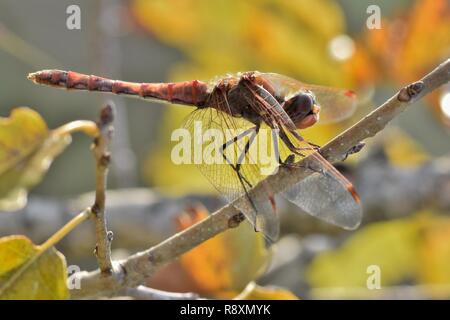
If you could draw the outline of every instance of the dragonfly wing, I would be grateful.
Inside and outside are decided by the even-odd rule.
[[[290,188],[282,192],[281,195],[311,215],[327,222],[341,227],[345,229],[354,229],[358,227],[362,218],[362,211],[361,206],[343,186],[339,181],[322,173],[315,172]]]
[[[330,163],[325,159],[306,141],[301,136],[296,130],[289,129],[294,125],[288,121],[284,120],[287,116],[277,100],[260,87],[250,86],[249,84],[248,89],[256,98],[254,104],[250,103],[254,109],[262,108],[266,118],[272,125],[280,129],[277,141],[281,139],[283,143],[279,144],[280,158],[284,161],[283,155],[290,151],[289,157],[291,157],[289,165],[295,166],[297,161],[303,157],[308,156],[305,160],[309,168],[316,173],[304,180],[300,181],[283,194],[287,198],[312,215],[331,223],[341,226],[348,229],[355,228],[359,225],[362,214],[359,197],[350,182]]]
[[[278,238],[279,234],[279,219],[276,212],[275,208],[272,202],[267,199],[272,198],[274,196],[266,192],[263,196],[265,197],[265,200],[256,201],[252,204],[248,198],[243,198],[242,202],[238,202],[235,206],[239,211],[243,212],[247,219],[254,227],[255,231],[263,233],[266,239],[268,239],[271,243],[275,242]]]
[[[339,171],[304,140],[299,141],[291,133],[287,132],[288,138],[294,145],[303,149],[303,154],[308,157],[305,161],[306,167],[314,172],[304,179],[295,184],[281,193],[282,196],[299,207],[306,212],[313,216],[332,224],[348,229],[355,229],[360,224],[362,217],[362,210],[359,197],[351,184]],[[303,158],[297,155],[293,160],[296,162]],[[285,165],[294,167],[298,166],[296,163]]]
[[[324,86],[307,84],[286,76],[274,73],[262,73],[261,75],[273,85],[274,90],[280,97],[284,97],[287,99],[291,96],[300,91],[311,91],[315,96],[318,103],[321,108],[319,124],[323,124],[337,122],[345,119],[351,116],[355,111],[357,104],[357,100],[356,95],[353,91],[346,89],[328,87]]]
[[[183,126],[194,139],[198,139],[201,131],[201,141],[197,141],[197,150],[195,150],[195,142],[191,143],[191,161],[196,164],[200,171],[227,201],[232,202],[238,198],[244,197],[234,206],[245,215],[249,222],[253,224],[256,231],[261,231],[269,241],[274,241],[278,238],[279,223],[276,215],[273,195],[267,187],[263,196],[258,196],[258,202],[248,196],[249,190],[267,176],[268,169],[255,159],[255,150],[258,150],[255,141],[259,141],[261,133],[254,133],[254,124],[240,118],[232,118],[228,114],[212,108],[203,108],[192,112],[185,121]],[[247,143],[252,139],[254,136],[248,153],[243,152]],[[199,144],[202,148],[200,159],[198,157]],[[229,143],[223,152],[221,148],[225,143]],[[240,163],[239,172],[235,169],[238,162]],[[232,140],[237,136],[241,137],[236,141]],[[226,159],[222,157],[225,153]],[[244,158],[240,158],[244,154]]]

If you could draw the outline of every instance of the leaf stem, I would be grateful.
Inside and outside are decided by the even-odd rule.
[[[55,134],[71,134],[77,132],[82,132],[92,137],[97,137],[99,134],[99,130],[96,123],[92,121],[88,120],[76,120],[78,121],[73,121],[63,125],[53,130],[54,135]]]
[[[37,247],[40,252],[44,252],[53,246],[69,233],[76,227],[81,223],[86,220],[91,216],[91,208],[87,208],[81,212],[61,228],[49,238],[42,244]]]

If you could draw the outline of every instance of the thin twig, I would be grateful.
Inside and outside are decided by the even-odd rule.
[[[115,272],[112,277],[102,277],[99,269],[93,272],[82,272],[78,278],[81,282],[80,289],[72,290],[71,295],[74,299],[105,295],[114,295],[122,289],[129,287],[135,287],[141,284],[145,278],[149,277],[154,274],[156,270],[186,252],[212,237],[232,227],[237,227],[241,221],[245,219],[243,215],[230,205],[228,205],[200,222],[185,230],[169,238],[148,250],[137,253],[129,257],[124,261],[119,261]]]
[[[122,64],[124,53],[120,33],[115,31],[122,29],[124,22],[122,16],[125,5],[122,0],[110,0],[108,1],[97,1],[93,12],[98,22],[92,33],[95,54],[96,70],[99,74],[106,74],[113,76],[117,79],[121,79]],[[116,114],[114,124],[115,134],[114,139],[111,144],[111,149],[113,153],[120,153],[120,156],[113,157],[110,167],[115,183],[116,187],[122,188],[135,185],[138,179],[136,169],[136,157],[131,147],[130,136],[130,124],[127,103],[127,99],[120,95],[109,97],[105,95],[103,99],[113,100]]]
[[[127,288],[123,290],[123,294],[139,300],[198,300],[199,296],[194,293],[176,293],[158,290],[141,285],[135,288]]]
[[[113,235],[112,232],[107,230],[105,215],[105,196],[107,181],[108,166],[110,161],[110,154],[108,150],[108,144],[111,138],[112,132],[112,124],[114,117],[114,111],[112,105],[106,105],[101,111],[99,120],[97,124],[99,128],[99,135],[95,138],[93,146],[93,151],[96,162],[96,183],[95,202],[91,209],[91,210],[95,217],[95,226],[97,243],[96,244],[95,252],[100,270],[104,274],[109,274],[112,272],[111,249],[111,244]]]
[[[240,222],[244,220],[242,214],[233,206],[242,202],[246,203],[245,199],[241,198],[219,210],[207,218],[147,250],[133,255],[120,263],[121,268],[111,277],[101,277],[98,270],[90,273],[84,272],[80,273],[81,289],[70,292],[73,298],[83,298],[101,295],[114,295],[122,289],[128,287],[135,287],[142,283],[144,279],[152,275],[158,269],[199,244],[232,227],[238,226]],[[384,128],[388,122],[420,98],[444,84],[450,80],[450,59],[443,63],[419,81],[409,85],[401,90],[382,105],[350,128],[335,138],[320,150],[324,157],[333,162],[343,159],[354,146],[365,139],[373,136]],[[302,166],[295,170],[282,168],[274,175],[269,177],[264,181],[268,181],[275,192],[279,192],[297,183],[311,174],[310,170],[305,169],[307,162],[312,160],[308,157],[301,161]],[[261,191],[264,186],[260,183],[249,192],[256,201],[265,194]]]

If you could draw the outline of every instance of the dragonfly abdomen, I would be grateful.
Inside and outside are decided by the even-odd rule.
[[[94,91],[107,92],[117,94],[122,94],[136,96],[146,99],[152,99],[165,101],[173,103],[201,106],[205,105],[209,94],[208,87],[206,83],[197,80],[171,83],[137,83],[118,80],[114,80],[93,75],[87,75],[71,71],[55,70],[44,70],[30,74],[28,78],[36,83],[67,89]]]

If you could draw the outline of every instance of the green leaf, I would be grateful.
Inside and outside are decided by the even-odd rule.
[[[67,277],[66,263],[64,256],[54,248],[41,252],[39,246],[34,245],[29,239],[24,236],[17,235],[0,238],[0,299],[66,299],[70,296],[66,285]]]
[[[31,109],[25,107],[21,107],[13,110],[9,118],[0,118],[0,210],[5,211],[11,211],[20,209],[25,206],[27,197],[27,191],[41,181],[55,157],[60,154],[71,141],[70,135],[66,134],[57,134],[48,129],[47,125],[39,114]]]

